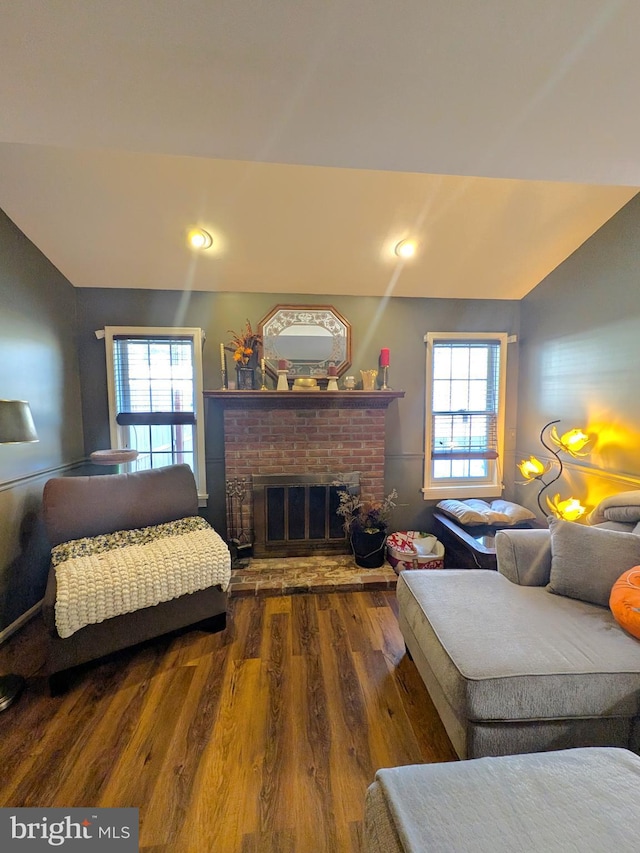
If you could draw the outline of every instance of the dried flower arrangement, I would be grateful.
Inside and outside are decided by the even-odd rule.
[[[398,496],[395,487],[383,500],[363,500],[358,493],[359,490],[345,483],[339,483],[342,487],[339,491],[339,505],[336,511],[344,520],[343,525],[347,535],[355,529],[370,533],[387,530],[391,511],[396,505],[395,500]]]
[[[257,360],[258,347],[262,344],[262,338],[260,334],[252,328],[251,322],[247,319],[245,328],[239,333],[229,330],[229,334],[233,336],[227,348],[233,352],[233,357],[237,367],[247,366],[251,360],[255,364]]]

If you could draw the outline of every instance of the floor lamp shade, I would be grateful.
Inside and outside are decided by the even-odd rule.
[[[28,402],[19,400],[0,400],[0,444],[31,442],[38,442],[38,438]]]
[[[35,442],[39,441],[28,402],[17,400],[0,400],[0,444]],[[23,677],[15,674],[0,675],[0,712],[11,706],[22,690],[25,682]]]

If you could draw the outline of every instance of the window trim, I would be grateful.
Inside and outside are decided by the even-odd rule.
[[[200,328],[188,327],[105,326],[104,331],[107,374],[107,389],[111,448],[125,447],[122,437],[127,426],[117,424],[115,377],[114,364],[114,337],[135,337],[152,338],[156,337],[177,338],[191,338],[193,343],[195,436],[194,459],[194,475],[197,487],[199,506],[206,506],[208,499],[206,480],[205,433],[205,411],[202,354],[205,337],[204,331]],[[135,470],[135,460],[131,465]]]
[[[424,336],[426,365],[425,400],[424,457],[424,474],[422,491],[424,500],[439,500],[449,498],[497,498],[502,495],[504,487],[501,462],[504,458],[506,410],[507,359],[508,333],[504,332],[429,332]],[[498,457],[493,464],[493,475],[490,480],[470,481],[465,478],[433,479],[432,470],[431,447],[432,443],[433,351],[434,342],[459,341],[481,342],[490,340],[498,341],[500,346],[500,362],[498,382],[497,441]]]

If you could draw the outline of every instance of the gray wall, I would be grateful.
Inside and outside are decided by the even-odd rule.
[[[386,469],[387,490],[395,486],[399,493],[399,505],[393,521],[398,528],[429,529],[432,508],[422,499],[425,353],[423,338],[427,331],[505,331],[516,335],[519,330],[519,303],[508,301],[415,299],[351,297],[295,296],[279,294],[186,293],[153,291],[79,289],[78,294],[78,341],[81,369],[83,415],[87,452],[109,446],[104,351],[104,342],[96,339],[94,331],[108,325],[179,325],[203,327],[207,338],[204,353],[204,383],[206,390],[220,388],[219,342],[229,342],[229,330],[240,330],[248,318],[254,326],[277,304],[332,304],[352,325],[352,372],[377,366],[381,346],[391,348],[390,387],[407,391],[404,399],[392,403],[387,414],[388,439]],[[210,497],[209,520],[220,529],[224,524],[222,417],[213,405],[209,407],[207,429],[207,478]],[[517,349],[510,349],[509,382],[512,400],[508,418],[510,449],[505,465],[506,472],[513,466],[513,437],[516,423]]]
[[[640,364],[640,196],[637,196],[522,301],[521,321],[518,439],[517,459],[535,453],[542,459],[544,451],[538,440],[539,431],[546,422],[560,418],[559,430],[581,425],[598,438],[588,458],[568,465],[564,476],[548,491],[566,497],[572,493],[590,507],[609,494],[640,488],[640,398],[638,377]],[[535,508],[536,485],[518,488],[519,501]]]
[[[43,560],[39,528],[36,520],[43,484],[52,473],[64,470],[84,455],[79,376],[75,335],[75,290],[61,274],[0,210],[0,398],[29,400],[40,441],[36,444],[0,445],[0,632],[41,598],[46,578],[48,556]]]

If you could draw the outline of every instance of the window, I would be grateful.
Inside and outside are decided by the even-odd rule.
[[[425,337],[427,348],[426,414],[425,429],[425,474],[423,494],[426,499],[477,497],[499,497],[502,492],[500,459],[503,455],[507,333],[476,334],[446,333],[428,333]]]
[[[204,413],[202,373],[202,330],[192,328],[132,328],[106,327],[105,334],[111,445],[137,449],[139,454],[133,466],[139,470],[181,463],[187,463],[194,473],[201,505],[207,500],[204,458]]]

